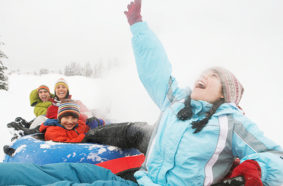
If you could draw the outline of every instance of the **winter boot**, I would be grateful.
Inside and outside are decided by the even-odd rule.
[[[152,133],[152,126],[151,126],[144,122],[129,122],[125,123],[118,123],[110,124],[96,128],[92,129],[87,133],[85,138],[84,138],[83,142],[88,142],[104,144],[116,146],[122,148],[136,148],[141,152],[145,154],[147,149],[148,144]]]
[[[27,128],[22,125],[22,124],[15,122],[10,122],[12,123],[8,123],[7,126],[9,128],[13,128],[17,131],[21,131],[19,132],[23,135],[21,136],[37,133],[39,133],[39,130],[40,126],[35,127],[37,128],[31,129]]]
[[[23,127],[28,128],[30,127],[31,122],[27,122],[26,120],[21,117],[17,117],[15,120],[16,122],[21,124]]]
[[[19,130],[23,130],[21,129],[26,128],[19,123],[17,122],[11,122],[7,124],[8,129],[9,128],[13,128],[18,131]]]
[[[11,146],[5,145],[3,148],[4,153],[10,156],[12,156],[14,154],[15,150],[16,149],[9,147]]]

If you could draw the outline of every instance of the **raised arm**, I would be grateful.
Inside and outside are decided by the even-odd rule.
[[[127,17],[128,21],[131,26],[131,31],[133,35],[132,42],[139,77],[147,91],[153,100],[158,106],[161,110],[165,107],[177,97],[184,97],[187,93],[183,90],[179,89],[176,82],[174,78],[171,77],[172,68],[165,51],[160,41],[155,35],[149,28],[145,22],[142,22],[141,9],[141,0],[136,0],[128,5],[128,11],[124,12]]]
[[[37,103],[42,102],[38,96],[38,91],[39,90],[36,89],[32,90],[29,97],[30,99],[30,104],[31,106],[35,106]]]

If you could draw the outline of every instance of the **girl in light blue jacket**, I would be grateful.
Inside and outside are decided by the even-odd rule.
[[[238,106],[244,91],[243,86],[232,73],[225,69],[218,67],[211,68],[202,73],[191,90],[184,90],[179,88],[176,81],[171,75],[171,65],[159,40],[143,21],[140,14],[141,0],[136,0],[128,6],[128,11],[125,12],[133,35],[132,42],[138,73],[143,84],[152,99],[160,109],[162,113],[151,139],[147,153],[147,158],[142,169],[135,173],[135,177],[140,185],[210,185],[221,181],[229,171],[235,157],[241,158],[241,163],[232,173],[229,177],[243,176],[245,180],[245,185],[251,186],[258,185],[281,185],[283,181],[283,155],[282,148],[266,138],[256,125],[244,115]]]

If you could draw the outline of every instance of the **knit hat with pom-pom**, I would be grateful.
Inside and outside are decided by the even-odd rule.
[[[55,88],[59,85],[64,85],[69,91],[69,88],[67,82],[64,78],[59,78],[56,83],[54,88],[57,89]]]
[[[224,95],[224,99],[226,103],[234,103],[238,106],[243,94],[244,90],[243,86],[242,85],[236,77],[229,71],[221,67],[213,67],[208,70],[211,70],[215,72],[219,75],[221,81],[223,93]]]

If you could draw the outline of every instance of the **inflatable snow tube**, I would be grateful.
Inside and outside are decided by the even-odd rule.
[[[105,145],[88,143],[63,143],[50,141],[46,141],[42,140],[42,134],[36,134],[22,137],[17,140],[9,147],[15,149],[14,153],[10,155],[6,155],[3,162],[19,162],[32,163],[40,165],[55,163],[69,162],[76,163],[88,163],[97,165],[111,170],[114,174],[130,169],[137,168],[141,166],[145,158],[143,154],[136,149],[121,149],[117,147]]]

